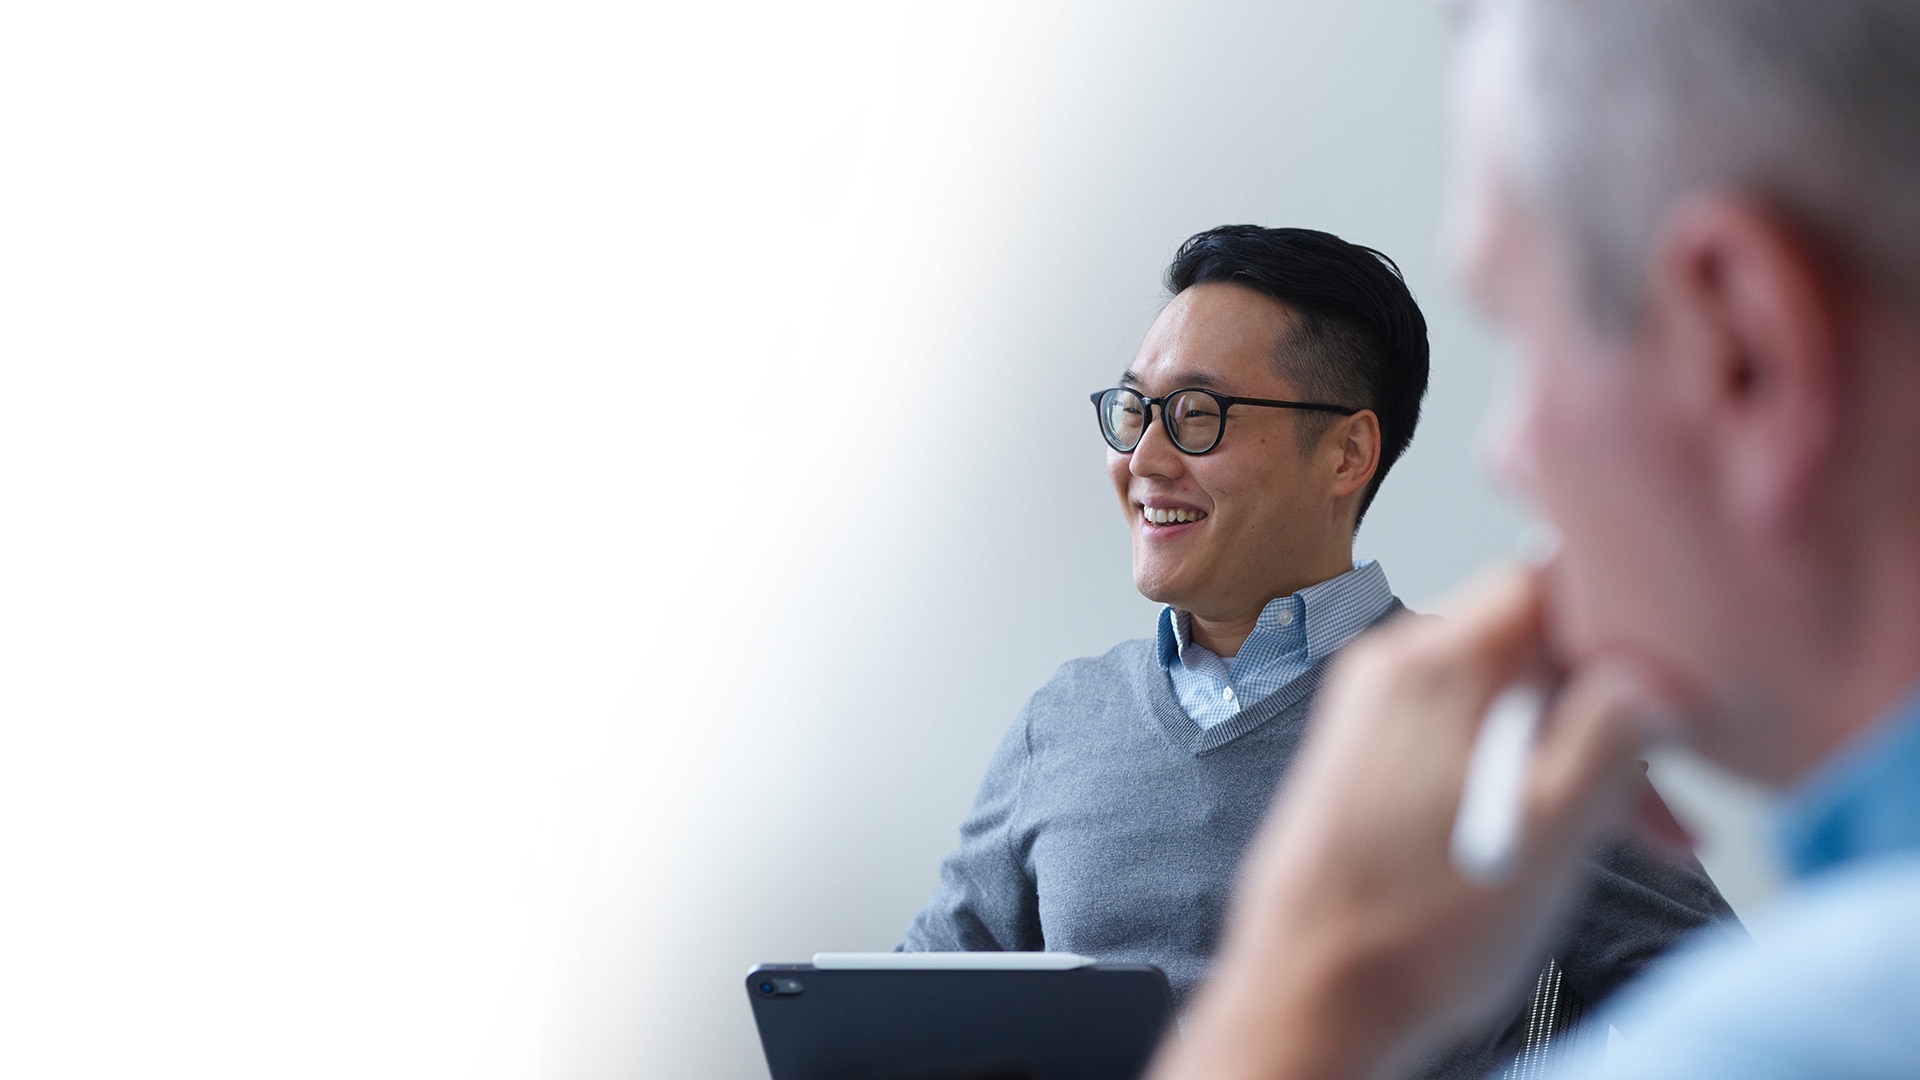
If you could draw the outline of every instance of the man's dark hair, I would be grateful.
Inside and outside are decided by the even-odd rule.
[[[1378,418],[1382,441],[1379,465],[1361,500],[1355,524],[1356,530],[1382,480],[1413,439],[1430,373],[1426,322],[1392,259],[1380,252],[1317,230],[1238,225],[1217,227],[1187,239],[1167,269],[1166,286],[1175,295],[1195,285],[1224,282],[1250,288],[1283,303],[1295,316],[1295,330],[1278,343],[1273,362],[1275,372],[1295,383],[1304,399],[1372,410]],[[1309,450],[1338,418],[1334,414],[1300,413],[1302,450]]]

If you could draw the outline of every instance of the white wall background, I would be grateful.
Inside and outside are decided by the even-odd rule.
[[[1428,1],[881,4],[341,3],[295,6],[200,3],[16,5],[0,15],[0,982],[5,1075],[742,1077],[764,1076],[739,978],[750,962],[891,945],[925,895],[991,748],[1025,697],[1061,661],[1149,631],[1084,396],[1123,368],[1160,302],[1159,273],[1181,238],[1224,222],[1315,225],[1393,253],[1428,311],[1435,363],[1427,420],[1359,538],[1416,607],[1509,545],[1523,518],[1479,479],[1471,442],[1498,368],[1437,265],[1446,29]]]

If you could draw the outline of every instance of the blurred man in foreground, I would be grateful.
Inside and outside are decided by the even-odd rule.
[[[1907,0],[1505,0],[1469,10],[1460,85],[1461,167],[1454,225],[1466,283],[1523,353],[1523,388],[1503,444],[1504,471],[1538,500],[1564,537],[1550,570],[1499,576],[1472,591],[1455,622],[1406,622],[1356,646],[1330,684],[1296,770],[1254,848],[1214,974],[1160,1078],[1368,1076],[1472,1019],[1531,967],[1561,914],[1577,859],[1613,820],[1647,742],[1675,736],[1731,768],[1784,789],[1780,840],[1795,882],[1742,946],[1706,943],[1641,981],[1616,1006],[1632,1036],[1594,1074],[1649,1077],[1907,1076],[1920,1066],[1920,253],[1920,5]],[[1504,885],[1470,885],[1449,864],[1446,841],[1476,725],[1497,689],[1544,655],[1566,674],[1530,763],[1521,861]]]

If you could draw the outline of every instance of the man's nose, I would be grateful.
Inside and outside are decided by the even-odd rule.
[[[1158,415],[1148,417],[1140,440],[1130,455],[1129,468],[1131,474],[1139,477],[1176,475],[1184,469],[1183,455],[1173,444],[1165,429],[1164,421]]]
[[[1477,440],[1484,465],[1494,480],[1504,488],[1531,501],[1537,500],[1539,490],[1536,448],[1536,411],[1523,389],[1511,382],[1495,396],[1484,417]]]

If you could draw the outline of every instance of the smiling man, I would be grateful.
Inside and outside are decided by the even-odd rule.
[[[902,947],[909,950],[1054,950],[1161,966],[1182,1002],[1210,963],[1237,863],[1297,745],[1329,659],[1363,632],[1403,611],[1377,562],[1353,562],[1353,534],[1385,475],[1411,441],[1429,376],[1425,321],[1394,265],[1379,253],[1315,230],[1228,226],[1196,235],[1181,247],[1166,275],[1171,295],[1119,385],[1092,394],[1115,494],[1132,535],[1134,585],[1163,607],[1154,638],[1125,642],[1102,656],[1069,662],[1031,699],[996,753],[933,899],[912,923]],[[1730,913],[1696,862],[1668,865],[1629,845],[1618,845],[1592,866],[1582,920],[1557,943],[1529,1024],[1529,997],[1515,993],[1504,1016],[1439,1051],[1419,1068],[1422,1076],[1475,1076],[1556,1031],[1692,928]]]

